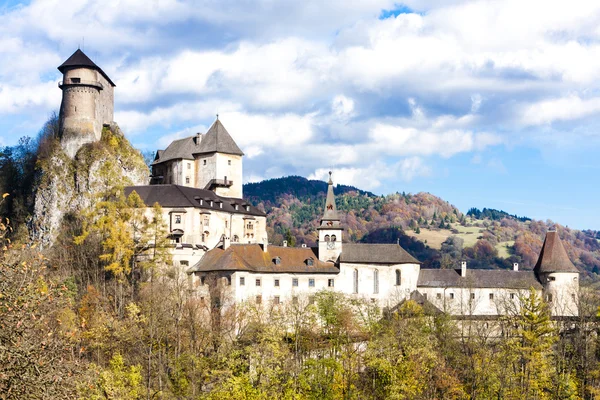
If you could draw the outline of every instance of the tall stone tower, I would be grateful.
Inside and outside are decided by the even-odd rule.
[[[340,224],[340,219],[337,213],[335,199],[333,189],[333,184],[331,176],[331,172],[329,172],[328,190],[326,199],[324,215],[320,222],[319,231],[319,239],[318,243],[319,257],[320,261],[331,261],[336,262],[342,251],[342,234],[343,230]]]
[[[99,67],[79,49],[74,53],[57,69],[63,74],[63,80],[59,83],[59,87],[63,92],[59,118],[61,140],[62,148],[72,159],[82,145],[100,140],[103,125],[113,123],[114,97],[114,89],[115,85],[104,71]]]

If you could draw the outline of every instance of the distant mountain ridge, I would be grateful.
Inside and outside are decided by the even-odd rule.
[[[600,277],[600,232],[590,230],[582,231],[570,229],[552,221],[537,221],[509,214],[503,211],[485,208],[481,211],[472,207],[466,215],[443,199],[428,193],[397,193],[381,196],[351,186],[337,185],[335,189],[336,202],[345,231],[343,240],[353,242],[399,243],[427,267],[453,268],[459,263],[459,259],[467,259],[473,268],[510,268],[515,261],[525,269],[533,269],[546,232],[551,228],[557,229],[571,260],[590,278],[596,280]],[[312,246],[316,241],[318,222],[323,213],[327,183],[298,176],[288,176],[244,185],[245,198],[268,213],[267,223],[270,241],[278,245],[286,239],[290,245],[305,243]]]

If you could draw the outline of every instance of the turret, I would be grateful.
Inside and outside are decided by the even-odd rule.
[[[342,251],[342,236],[343,230],[340,224],[340,220],[337,212],[333,188],[333,184],[330,170],[324,214],[320,222],[319,231],[319,240],[318,244],[319,252],[319,259],[322,261],[331,261],[336,262]]]
[[[556,231],[548,231],[538,260],[534,268],[535,273],[542,285],[544,298],[550,306],[551,312],[553,316],[573,316],[578,314],[579,272],[570,260],[566,251]]]
[[[63,78],[58,87],[63,91],[59,119],[61,141],[64,151],[73,158],[83,144],[99,141],[101,137],[103,125],[113,122],[114,96],[114,89],[115,85],[104,71],[100,68],[79,49],[57,68],[63,74]]]

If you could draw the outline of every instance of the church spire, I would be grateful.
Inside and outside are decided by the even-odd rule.
[[[328,187],[324,213],[323,217],[321,220],[320,226],[325,228],[332,227],[339,227],[340,220],[337,212],[334,193],[333,190],[332,172],[330,170],[329,175]]]

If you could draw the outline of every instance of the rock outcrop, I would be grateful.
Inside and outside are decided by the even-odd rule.
[[[148,184],[149,171],[140,152],[132,147],[115,123],[104,127],[100,141],[82,145],[73,158],[66,154],[60,143],[56,143],[48,156],[39,161],[38,168],[40,174],[39,181],[35,191],[35,206],[30,228],[33,240],[45,247],[51,246],[58,234],[64,217],[69,214],[79,214],[95,204],[100,198],[102,194],[117,186]]]

